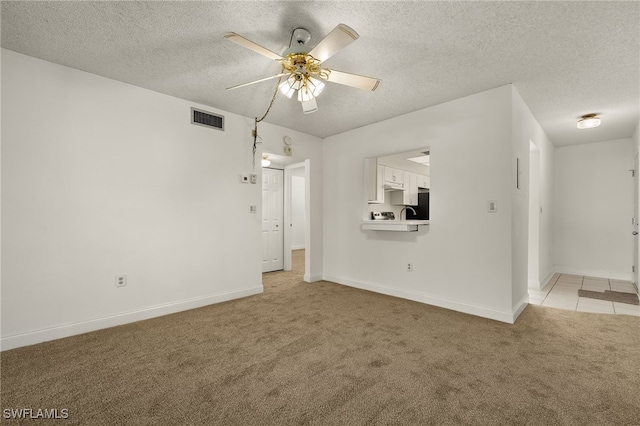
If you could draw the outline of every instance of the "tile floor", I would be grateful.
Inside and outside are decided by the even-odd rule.
[[[582,297],[577,296],[579,289],[603,292],[607,290],[632,293],[637,293],[635,287],[631,282],[611,279],[556,273],[549,281],[542,290],[529,289],[529,303],[550,307],[585,312],[617,314],[640,316],[640,306]]]

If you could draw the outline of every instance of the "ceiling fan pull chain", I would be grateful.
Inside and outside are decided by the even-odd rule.
[[[270,103],[266,111],[263,116],[259,120],[256,116],[254,120],[253,141],[253,146],[252,150],[253,156],[253,162],[252,164],[253,168],[254,173],[255,171],[256,154],[257,146],[257,142],[258,134],[257,127],[258,123],[264,120],[270,111],[275,101],[278,91],[279,86],[281,82],[282,77],[279,77],[277,81],[274,93]]]

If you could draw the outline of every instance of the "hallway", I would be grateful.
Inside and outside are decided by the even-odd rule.
[[[578,294],[580,289],[600,292],[611,291],[632,294],[636,294],[637,301],[637,293],[632,283],[628,281],[555,273],[542,290],[529,289],[529,303],[548,307],[585,312],[640,316],[640,305],[582,297]]]

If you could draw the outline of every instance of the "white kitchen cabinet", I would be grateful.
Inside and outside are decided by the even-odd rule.
[[[385,175],[385,180],[386,182],[390,182],[398,184],[402,184],[404,181],[404,171],[390,167],[385,166],[384,177]]]
[[[384,190],[385,168],[383,165],[379,165],[376,158],[368,159],[368,204],[384,204]]]
[[[414,173],[405,171],[404,174],[404,183],[405,191],[395,191],[390,193],[390,203],[393,205],[418,206],[418,175]]]
[[[430,176],[424,175],[417,175],[418,183],[418,185],[417,185],[419,189],[429,189],[430,187]]]

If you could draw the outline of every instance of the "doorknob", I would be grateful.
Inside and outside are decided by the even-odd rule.
[[[638,231],[634,231],[633,230],[632,235],[638,235]]]

